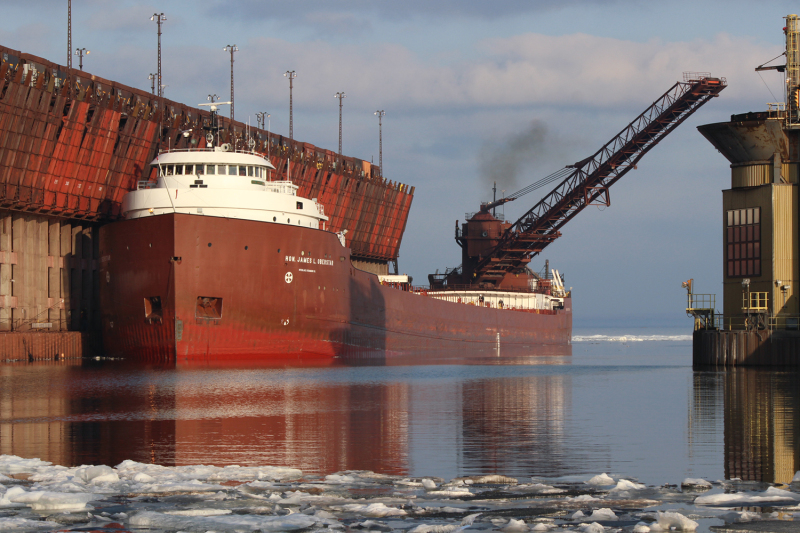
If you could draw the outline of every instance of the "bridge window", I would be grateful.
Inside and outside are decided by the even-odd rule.
[[[207,174],[210,175],[215,175],[216,171],[216,166],[214,165],[207,165],[206,170]]]
[[[194,174],[194,165],[185,165],[185,174],[188,175]]]
[[[201,165],[196,165],[195,172],[198,175],[204,175],[205,165],[199,164]]]
[[[726,251],[727,273],[728,277],[761,276],[760,237],[760,208],[748,208],[727,211],[726,240]]]
[[[296,201],[296,207],[298,210],[302,210],[303,208],[303,202],[298,201],[297,203]]]
[[[183,165],[175,165],[175,174],[178,175],[183,175]]]
[[[233,175],[233,176],[237,175],[237,166],[233,165],[229,165],[228,168],[228,175]]]
[[[248,166],[247,169],[247,175],[250,177],[254,177],[254,167],[252,166]]]
[[[238,175],[244,177],[248,176],[247,175],[247,167],[243,165],[240,165],[238,168]]]
[[[169,176],[174,174],[174,165],[166,165],[165,168],[165,175]]]

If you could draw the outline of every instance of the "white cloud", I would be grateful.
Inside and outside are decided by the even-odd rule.
[[[266,85],[269,91],[285,92],[280,74],[288,68],[298,71],[297,96],[303,105],[325,109],[334,91],[343,90],[349,94],[348,106],[374,106],[376,102],[387,107],[420,110],[442,109],[461,110],[477,107],[554,105],[593,108],[637,108],[652,101],[682,77],[683,71],[707,71],[727,78],[731,86],[723,93],[726,99],[742,100],[765,94],[765,88],[752,67],[781,52],[779,47],[757,45],[749,40],[721,34],[710,40],[667,43],[657,40],[644,43],[581,34],[561,36],[527,34],[480,42],[476,45],[477,59],[442,65],[426,57],[417,56],[401,45],[379,44],[371,46],[337,45],[319,41],[292,43],[277,39],[256,39],[248,43],[237,56],[237,65],[243,66],[239,95],[253,97]]]

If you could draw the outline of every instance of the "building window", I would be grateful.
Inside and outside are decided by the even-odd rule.
[[[727,277],[761,276],[760,236],[760,208],[748,208],[727,211],[726,241]]]

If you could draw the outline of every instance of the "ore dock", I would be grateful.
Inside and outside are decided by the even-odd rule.
[[[99,269],[105,258],[99,256],[98,228],[121,218],[120,206],[124,195],[152,177],[151,161],[164,149],[188,149],[204,142],[203,123],[209,120],[209,112],[15,50],[0,46],[0,352],[5,360],[65,359],[96,354],[102,315],[99,306]],[[398,253],[415,188],[385,179],[379,166],[220,116],[220,141],[236,147],[249,146],[267,156],[276,169],[276,178],[292,180],[302,196],[318,199],[325,207],[330,231],[346,231],[354,267],[377,274],[390,274],[390,264],[396,274]]]

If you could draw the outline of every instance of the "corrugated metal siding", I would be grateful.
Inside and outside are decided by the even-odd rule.
[[[772,165],[768,164],[759,164],[755,165],[748,165],[736,166],[731,168],[732,180],[732,187],[734,188],[758,186],[771,183],[772,179]]]
[[[798,226],[797,197],[797,186],[789,184],[771,186],[772,192],[773,211],[774,215],[771,222],[773,235],[772,252],[772,276],[770,287],[773,305],[773,312],[777,312],[783,306],[783,311],[792,314],[797,314],[797,299],[793,296],[798,269],[798,245],[795,231]],[[791,286],[786,295],[786,305],[783,304],[783,295],[775,280],[780,280],[782,285],[787,284]],[[762,258],[765,252],[762,247]]]
[[[750,187],[769,184],[773,182],[773,163],[760,163],[758,164],[740,165],[731,167],[731,183],[732,188]],[[798,165],[795,163],[783,163],[781,171],[783,179],[790,183],[798,184]]]
[[[782,175],[785,180],[790,183],[794,184],[798,183],[798,163],[783,163],[782,168]]]

